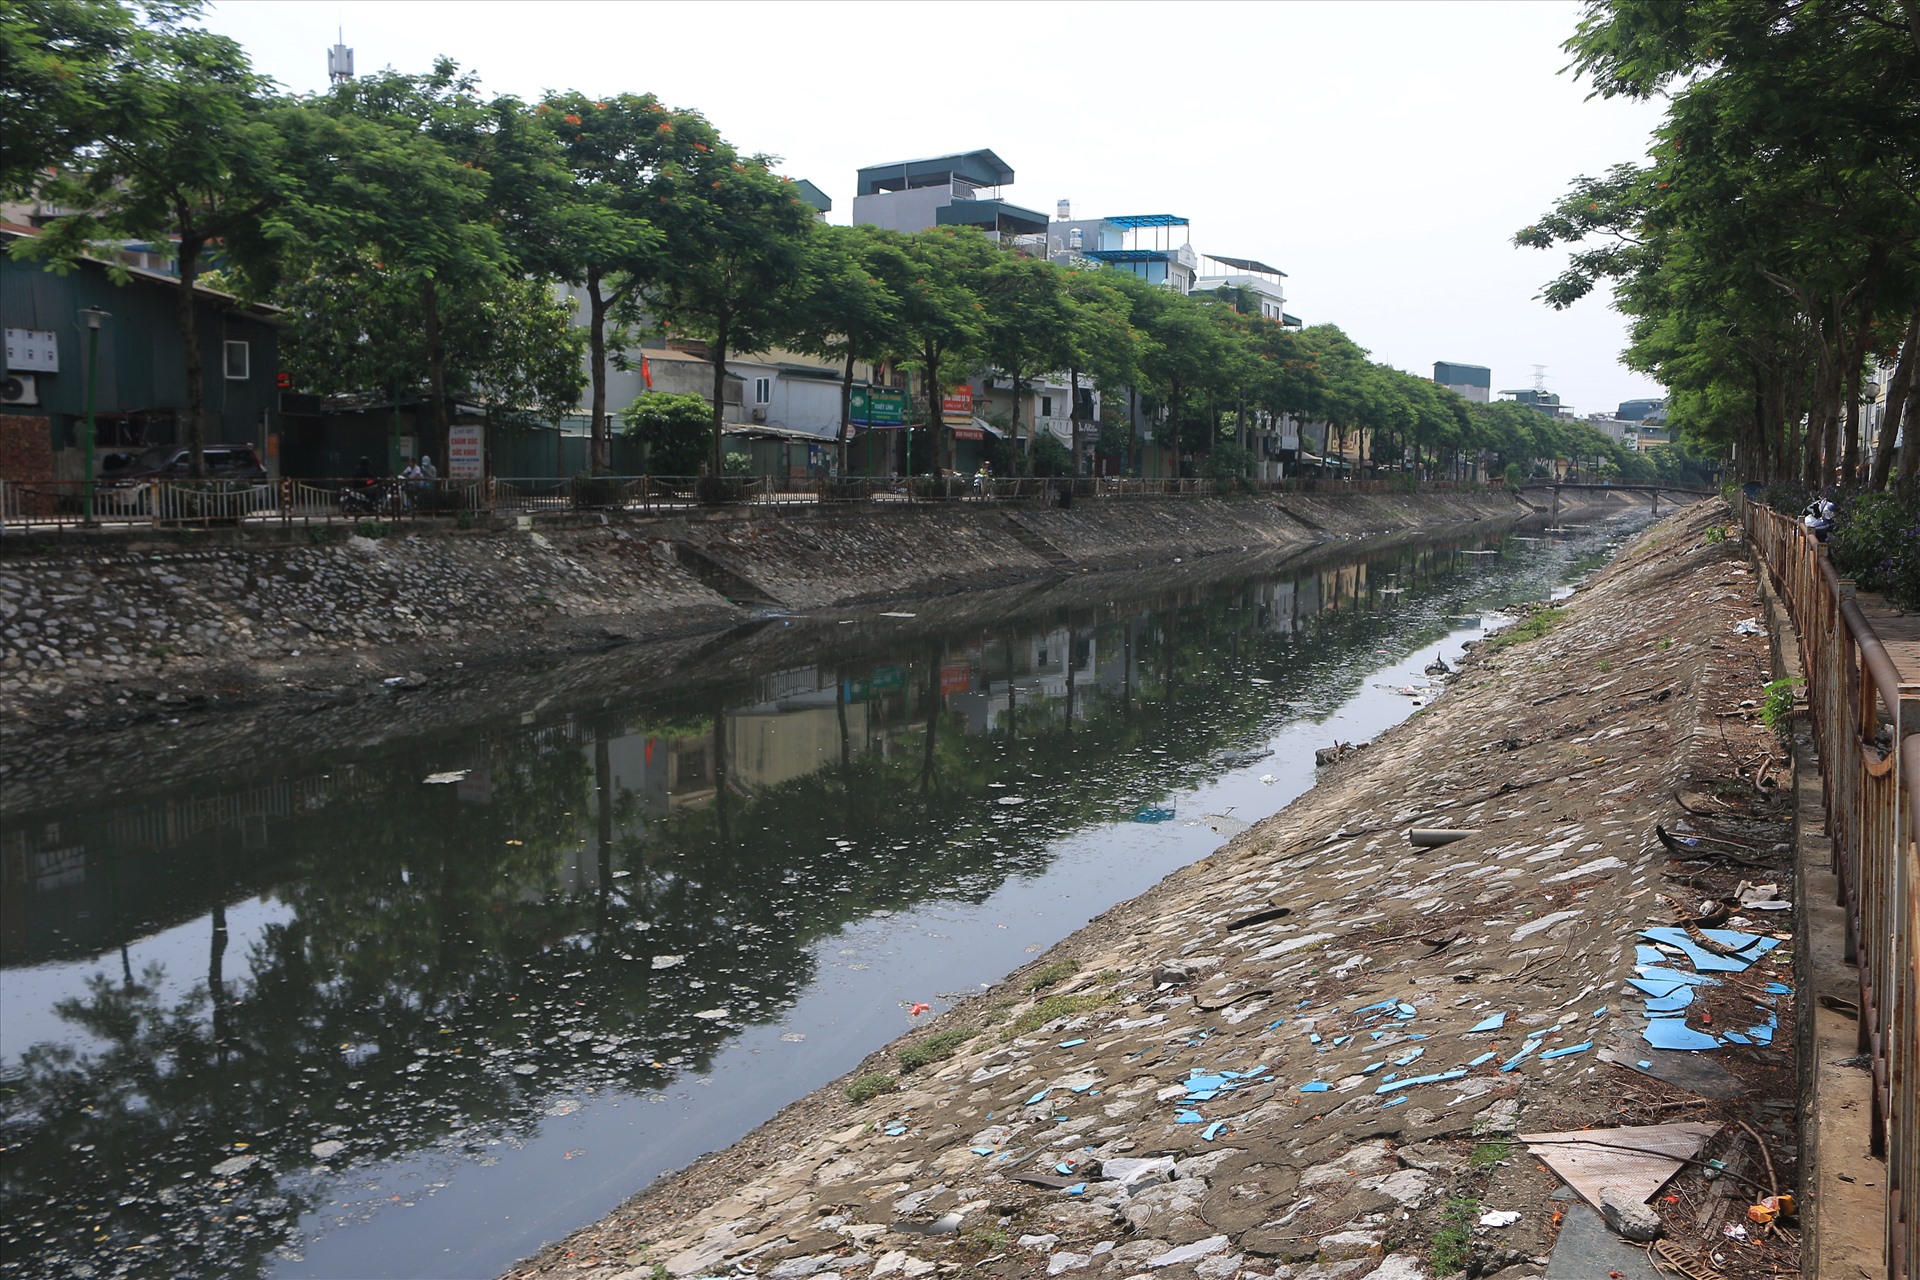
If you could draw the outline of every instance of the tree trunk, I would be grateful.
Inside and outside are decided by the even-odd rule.
[[[1012,377],[1012,400],[1011,437],[1017,449],[1020,443],[1020,432],[1023,391],[1023,379],[1015,373]],[[1033,472],[1033,463],[1032,432],[1030,428],[1026,440],[1026,446],[1023,452],[1024,456],[1016,459],[1022,475],[1031,476]]]
[[[590,452],[589,469],[595,476],[610,471],[610,434],[606,418],[607,359],[605,326],[608,302],[601,292],[602,273],[597,268],[587,271],[586,289],[589,306],[589,352],[591,385]]]
[[[943,471],[945,450],[943,436],[942,390],[939,375],[939,352],[934,344],[926,344],[923,348],[923,375],[926,379],[927,429],[933,433],[933,457],[936,472]],[[913,465],[909,443],[905,465],[906,473],[911,480]]]
[[[726,375],[726,364],[730,325],[723,319],[716,327],[710,350],[710,358],[713,370],[712,397],[712,424],[710,474],[716,478],[723,475],[723,445],[724,395]]]
[[[429,393],[432,417],[433,444],[444,460],[448,436],[448,418],[445,385],[446,356],[438,308],[437,282],[429,276],[423,283],[422,295],[424,335],[427,345]],[[416,446],[416,458],[426,452]]]
[[[849,343],[841,389],[837,457],[837,476],[844,477],[848,474],[848,437],[850,433],[850,410],[851,388],[854,377],[856,355],[851,343]],[[869,422],[871,422],[871,387],[869,393]]]
[[[194,307],[199,255],[205,243],[203,236],[184,234],[178,248],[179,281],[176,292],[186,385],[186,440],[189,450],[189,476],[195,480],[205,477],[204,362]]]
[[[1885,390],[1885,403],[1869,481],[1870,489],[1882,490],[1888,489],[1895,453],[1895,442],[1906,414],[1906,401],[1915,382],[1916,364],[1920,362],[1920,310],[1916,310],[1910,321],[1895,370]],[[1915,424],[1908,423],[1908,434],[1912,436]]]
[[[1080,407],[1079,370],[1070,368],[1070,431],[1072,458],[1072,475],[1078,477],[1081,473],[1082,445]]]

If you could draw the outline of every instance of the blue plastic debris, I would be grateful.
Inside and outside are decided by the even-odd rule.
[[[1763,989],[1767,994],[1788,995],[1792,994],[1792,989],[1787,985],[1782,983],[1775,982],[1766,984]]]
[[[1591,1016],[1596,1019],[1606,1016],[1609,1011],[1609,1006],[1603,1005],[1594,1010]]]
[[[1490,1051],[1481,1054],[1470,1061],[1467,1065],[1469,1067],[1476,1067],[1484,1064],[1497,1056],[1494,1052]]]
[[[1370,1036],[1373,1041],[1378,1041],[1385,1037],[1388,1033],[1384,1031],[1376,1031],[1370,1032]]]
[[[971,1148],[972,1153],[981,1156],[990,1156],[996,1154],[995,1148],[988,1146],[976,1146]]]
[[[1408,1101],[1407,1096],[1403,1095],[1387,1101],[1382,1104],[1382,1109],[1400,1104]]]
[[[1413,1005],[1402,1002],[1395,1005],[1395,1016],[1402,1019],[1410,1018],[1416,1015],[1417,1010]]]
[[[1203,1140],[1212,1141],[1225,1127],[1225,1122],[1216,1120],[1200,1133]]]
[[[1646,1012],[1650,1014],[1670,1014],[1682,1011],[1691,1003],[1693,988],[1689,986],[1679,986],[1667,995],[1649,997],[1645,1003]]]
[[[1501,1064],[1499,1069],[1503,1072],[1509,1072],[1513,1070],[1523,1061],[1534,1052],[1538,1045],[1538,1040],[1530,1039],[1525,1044],[1517,1053]]]
[[[1322,1038],[1318,1032],[1309,1032],[1309,1044],[1318,1045],[1322,1043]]]
[[[1349,1034],[1335,1037],[1331,1043],[1336,1047],[1343,1046],[1354,1038]]]
[[[1090,1083],[1075,1085],[1070,1087],[1073,1093],[1080,1094],[1084,1093],[1093,1087]]]
[[[1682,951],[1697,970],[1704,972],[1737,972],[1745,969],[1778,944],[1777,939],[1731,930],[1701,930],[1702,934],[1734,954],[1725,954],[1702,947],[1683,929],[1672,927],[1661,927],[1642,931],[1642,936],[1657,942],[1665,943]]]
[[[1087,1184],[1084,1181],[1063,1189],[1063,1194],[1078,1196],[1085,1192]]]
[[[1230,1084],[1232,1077],[1231,1073],[1221,1074],[1212,1074],[1204,1073],[1196,1069],[1190,1072],[1186,1082],[1189,1092],[1199,1092],[1219,1089]]]
[[[1049,1086],[1048,1088],[1043,1088],[1034,1094],[1026,1101],[1025,1105],[1032,1106],[1044,1101],[1048,1096],[1051,1090]]]
[[[1055,1172],[1062,1175],[1071,1174],[1074,1170],[1074,1163],[1066,1161],[1061,1161],[1056,1163],[1055,1168]]]
[[[1540,1056],[1542,1061],[1551,1060],[1584,1052],[1592,1047],[1591,1042],[1584,1042],[1576,1045],[1560,1048],[1544,1052]]]
[[[1205,1119],[1201,1114],[1195,1111],[1184,1111],[1176,1114],[1175,1120],[1177,1124],[1200,1123]]]
[[[1299,1091],[1304,1092],[1324,1092],[1330,1089],[1331,1085],[1325,1082],[1313,1081],[1300,1086]]]
[[[1679,1017],[1651,1017],[1642,1036],[1655,1048],[1662,1049],[1695,1051],[1719,1047],[1718,1037],[1692,1029]]]
[[[907,1131],[906,1125],[895,1124],[887,1127],[885,1131],[886,1136],[903,1136]]]
[[[1650,1060],[1641,1060],[1636,1063],[1637,1067],[1643,1070],[1650,1070],[1653,1065]]]
[[[1361,1069],[1361,1074],[1366,1075],[1371,1075],[1378,1071],[1387,1064],[1382,1060],[1371,1063]]]
[[[1505,1012],[1500,1012],[1485,1019],[1469,1029],[1469,1034],[1474,1034],[1497,1030],[1503,1027],[1507,1016]]]
[[[1416,1048],[1393,1060],[1395,1066],[1406,1066],[1421,1057],[1425,1052],[1424,1048]]]
[[[1075,1038],[1060,1042],[1058,1047],[1063,1048],[1069,1048],[1078,1046],[1086,1043],[1085,1038]]]
[[[1456,1068],[1445,1072],[1419,1076],[1383,1083],[1376,1088],[1376,1094],[1393,1092],[1420,1085],[1453,1080],[1463,1078],[1467,1073],[1465,1068]]]

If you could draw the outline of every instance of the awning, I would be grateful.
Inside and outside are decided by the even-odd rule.
[[[982,418],[974,416],[970,425],[955,425],[950,428],[954,439],[959,440],[982,440],[989,436],[999,438],[1004,434]]]

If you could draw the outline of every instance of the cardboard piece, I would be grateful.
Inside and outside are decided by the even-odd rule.
[[[1611,1186],[1642,1202],[1650,1199],[1723,1126],[1705,1122],[1678,1122],[1659,1125],[1523,1134],[1518,1138],[1596,1210],[1600,1208],[1602,1190]]]

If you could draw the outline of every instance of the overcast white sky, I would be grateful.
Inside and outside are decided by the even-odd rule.
[[[1490,366],[1495,390],[1533,385],[1534,365],[1545,365],[1546,385],[1583,416],[1659,389],[1618,364],[1624,322],[1597,297],[1559,314],[1533,299],[1561,258],[1511,246],[1511,234],[1544,211],[1575,177],[1643,157],[1658,106],[1586,100],[1586,85],[1559,73],[1580,8],[1565,0],[1291,3],[956,3],[495,0],[228,0],[209,9],[207,25],[240,41],[260,70],[295,92],[326,87],[326,52],[341,27],[359,70],[425,71],[443,53],[479,74],[487,91],[534,98],[546,89],[653,92],[670,105],[701,110],[735,145],[784,157],[783,172],[812,180],[835,200],[831,221],[848,222],[856,171],[866,164],[991,148],[1017,173],[1004,197],[1050,216],[1060,198],[1072,199],[1075,217],[1152,212],[1187,216],[1196,250],[1264,260],[1287,272],[1288,310],[1309,323],[1336,322],[1379,360],[1428,377],[1437,358]]]

